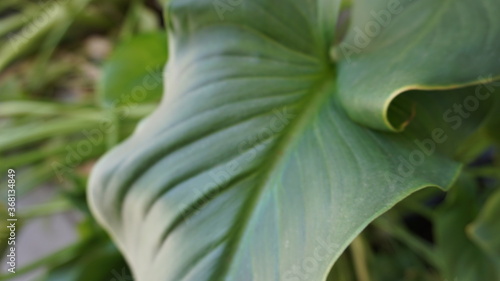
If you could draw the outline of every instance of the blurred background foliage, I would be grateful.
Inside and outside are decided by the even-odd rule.
[[[31,220],[65,212],[78,212],[80,218],[75,226],[80,240],[30,264],[21,264],[16,273],[1,275],[0,280],[12,279],[41,268],[45,269],[39,280],[132,280],[125,263],[119,252],[104,231],[91,216],[87,205],[85,192],[88,175],[93,164],[101,155],[131,134],[138,122],[152,111],[161,98],[163,67],[167,59],[167,40],[163,25],[162,4],[156,1],[127,1],[57,0],[50,1],[2,0],[0,7],[0,171],[15,168],[17,175],[17,198],[21,198],[44,186],[56,189],[56,195],[50,201],[17,210],[21,227]],[[0,216],[4,221],[5,213],[6,192],[1,192]],[[7,245],[2,239],[2,257]],[[50,241],[37,241],[37,243],[50,243]],[[0,233],[1,239],[7,234]]]
[[[21,224],[37,218],[67,212],[78,212],[79,218],[77,225],[78,241],[30,264],[22,265],[15,275],[2,274],[0,280],[8,280],[41,268],[43,273],[38,280],[114,280],[133,280],[125,262],[111,240],[91,215],[87,205],[85,191],[90,170],[97,159],[132,133],[139,121],[153,111],[161,98],[163,70],[168,54],[162,7],[165,1],[115,0],[102,1],[84,0],[55,0],[49,1],[1,0],[0,8],[0,172],[14,167],[18,177],[17,196],[21,198],[42,186],[50,186],[58,194],[47,202],[17,210]],[[430,281],[437,280],[462,281],[493,280],[500,274],[500,195],[499,189],[500,165],[498,150],[500,146],[499,119],[495,114],[482,130],[468,140],[463,155],[470,164],[449,194],[436,189],[426,189],[408,198],[370,225],[353,243],[336,264],[328,280],[343,281]],[[1,192],[0,219],[5,220],[6,192]],[[350,1],[345,1],[342,22],[347,25]],[[0,248],[3,257],[6,246],[3,240]],[[7,235],[2,228],[1,239]]]

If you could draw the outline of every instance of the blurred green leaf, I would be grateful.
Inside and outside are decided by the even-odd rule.
[[[95,243],[94,245],[90,245],[72,261],[57,267],[51,268],[43,279],[47,281],[129,281],[133,281],[132,276],[123,258],[117,249],[109,240],[103,243]]]
[[[7,130],[3,130],[0,134],[0,152],[3,152],[7,150],[37,141],[56,136],[59,136],[76,132],[95,127],[99,125],[99,122],[90,118],[67,118],[55,119],[50,121],[32,122],[26,125],[20,126],[19,127]]]
[[[497,266],[497,271],[500,271],[500,218],[499,220],[500,212],[500,189],[491,196],[474,222],[469,226],[468,231],[473,241],[477,243],[477,245],[495,261]]]
[[[371,260],[372,264],[371,268],[373,275],[373,280],[378,281],[443,281],[443,278],[438,278],[437,273],[432,270],[426,262],[417,255],[411,249],[393,241],[389,250],[383,251],[377,251]]]
[[[374,221],[373,224],[389,234],[396,239],[400,241],[404,244],[415,253],[419,255],[431,265],[439,268],[440,262],[439,258],[433,250],[431,245],[426,241],[415,235],[402,226],[400,222],[389,220],[387,216],[383,216]]]
[[[85,107],[82,105],[69,105],[53,102],[44,102],[33,100],[10,100],[0,103],[0,117],[14,117],[26,115],[39,117],[46,116],[79,116],[83,118],[99,120],[103,118],[104,116],[103,112],[96,108]]]
[[[49,201],[45,203],[37,205],[24,208],[19,213],[20,217],[25,220],[43,216],[49,216],[58,213],[69,211],[73,209],[73,205],[67,200],[63,198],[54,198]]]
[[[69,18],[69,15],[74,15],[87,5],[92,0],[73,0],[75,1],[53,2],[45,2],[42,7],[38,7],[38,13],[32,16],[30,22],[24,25],[24,27],[15,35],[11,36],[4,42],[0,48],[0,71],[2,70],[17,58],[29,51],[39,48],[41,43],[45,41],[47,35],[55,30],[55,27],[60,26],[65,24]]]
[[[49,266],[56,266],[67,262],[77,257],[91,245],[88,240],[83,240],[77,242],[62,249],[52,253],[16,270],[16,274],[10,274],[0,275],[0,280],[10,280],[12,279],[33,271],[37,269]]]
[[[9,246],[7,242],[7,237],[8,239],[10,231],[9,229],[5,227],[1,227],[0,230],[0,255],[3,257],[6,250]],[[7,208],[8,206],[2,202],[8,202],[3,200],[0,203],[0,219],[3,223],[4,222],[9,218]],[[19,227],[18,230],[19,232]]]
[[[490,88],[490,90],[496,90],[498,98],[495,99],[494,108],[491,115],[488,120],[486,124],[486,131],[490,138],[499,146],[500,146],[500,113],[499,115],[500,109],[500,95],[497,93],[500,92],[500,88],[498,87],[496,88]]]
[[[133,106],[141,103],[158,102],[162,96],[163,90],[163,69],[167,59],[167,38],[164,32],[156,32],[139,35],[125,42],[118,47],[104,67],[103,75],[99,83],[99,91],[98,98],[100,104],[107,108],[112,108],[122,106]]]
[[[469,223],[474,220],[479,212],[480,202],[478,198],[477,189],[472,179],[463,176],[456,185],[451,190],[442,206],[440,206],[436,214],[435,223],[436,250],[442,264],[441,272],[446,280],[456,280],[457,277],[461,281],[496,280],[500,280],[500,274],[499,269],[469,237],[466,232],[466,228]]]

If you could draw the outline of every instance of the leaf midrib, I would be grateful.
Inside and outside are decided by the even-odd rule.
[[[264,192],[266,186],[272,179],[274,173],[287,156],[285,155],[285,151],[289,150],[295,143],[300,135],[313,120],[318,113],[320,108],[332,92],[327,89],[331,89],[334,83],[332,77],[334,77],[333,70],[328,65],[319,78],[316,86],[311,88],[309,92],[311,97],[303,102],[304,104],[302,112],[293,120],[270,153],[272,156],[268,163],[261,168],[264,172],[259,181],[255,186],[255,190],[242,206],[240,212],[234,221],[242,222],[241,226],[229,240],[228,244],[222,255],[226,257],[229,262],[224,264],[214,271],[210,279],[215,281],[220,280],[221,276],[226,276],[234,262],[234,256],[237,254],[241,240],[254,214],[260,198]]]

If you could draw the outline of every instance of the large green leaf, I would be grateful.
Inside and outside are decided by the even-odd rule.
[[[391,115],[395,120],[417,111],[416,116],[403,134],[375,132],[350,121],[338,99],[335,66],[329,61],[330,33],[324,17],[327,2],[288,0],[258,0],[238,2],[220,16],[212,0],[173,0],[169,10],[170,56],[165,94],[160,107],[140,125],[132,137],[112,151],[95,166],[90,182],[89,197],[94,213],[111,234],[125,255],[137,280],[324,280],[332,265],[351,241],[369,222],[411,193],[426,186],[434,185],[447,188],[461,167],[451,158],[460,140],[472,132],[485,117],[489,104],[484,102],[462,122],[459,131],[442,117],[442,113],[474,93],[474,87],[439,95],[435,92],[410,92],[395,100]]]
[[[418,0],[354,0],[352,26],[346,38],[335,50],[335,56],[340,60],[339,85],[339,96],[350,117],[361,123],[377,129],[394,130],[404,127],[405,122],[392,122],[388,116],[388,109],[392,100],[401,93],[413,89],[447,89],[489,80],[500,77],[500,58],[497,53],[500,48],[500,4],[495,0]]]

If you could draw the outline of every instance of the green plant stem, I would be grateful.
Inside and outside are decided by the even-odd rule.
[[[371,281],[371,280],[368,268],[366,251],[365,246],[366,248],[365,242],[361,235],[360,235],[351,243],[350,248],[352,254],[353,262],[356,274],[358,281]]]

